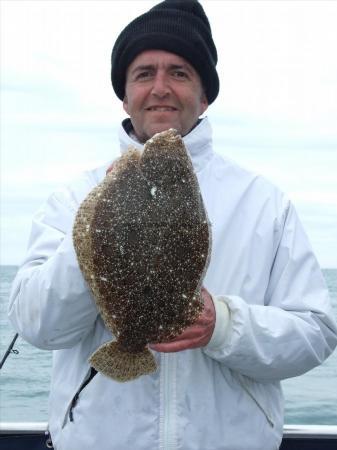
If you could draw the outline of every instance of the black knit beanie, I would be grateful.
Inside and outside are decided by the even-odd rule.
[[[125,29],[121,32],[113,47],[111,60],[112,64],[111,75],[112,84],[115,92],[119,99],[123,100],[125,93],[126,72],[128,67],[138,54],[146,50],[162,50],[170,52],[184,58],[193,66],[200,76],[209,105],[213,102],[219,93],[219,79],[216,71],[217,53],[215,45],[213,41],[209,22],[201,5],[197,0],[166,0],[156,5],[146,13],[140,16],[127,25]]]

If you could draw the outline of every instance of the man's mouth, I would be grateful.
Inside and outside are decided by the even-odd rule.
[[[177,111],[177,108],[176,108],[169,106],[151,106],[145,109],[148,111],[165,112]]]

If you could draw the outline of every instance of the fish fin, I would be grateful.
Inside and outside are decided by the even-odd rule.
[[[156,371],[157,367],[154,357],[148,348],[144,348],[143,351],[135,353],[126,352],[121,350],[118,342],[114,341],[103,344],[97,349],[88,360],[92,367],[106,376],[120,382],[124,382],[132,380],[149,373]]]

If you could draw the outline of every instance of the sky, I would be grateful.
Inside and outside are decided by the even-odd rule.
[[[212,123],[215,150],[245,167],[266,177],[285,191],[295,206],[322,268],[337,267],[337,59],[335,55],[337,46],[337,2],[320,0],[287,0],[202,0],[202,4],[209,18],[219,57],[217,68],[220,80],[220,95],[206,113]],[[119,33],[128,22],[154,5],[158,1],[76,0],[0,0],[1,128],[1,264],[19,264],[24,258],[33,215],[54,190],[79,175],[81,171],[101,165],[119,155],[119,146],[116,134],[120,122],[125,116],[121,103],[115,96],[110,82],[110,59],[112,46]]]

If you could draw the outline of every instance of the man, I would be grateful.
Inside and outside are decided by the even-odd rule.
[[[276,450],[282,440],[283,402],[279,380],[301,374],[319,364],[332,352],[337,342],[337,332],[322,275],[292,205],[284,194],[265,180],[242,169],[213,152],[210,126],[207,120],[198,118],[217,97],[219,86],[216,70],[217,56],[208,20],[200,4],[193,0],[171,0],[159,4],[129,24],[118,37],[112,53],[112,85],[130,118],[123,122],[119,135],[122,153],[130,144],[138,148],[155,133],[173,127],[181,133],[192,160],[212,228],[212,250],[210,264],[204,280],[204,311],[196,323],[171,342],[151,345],[159,367],[157,372],[127,383],[118,383],[99,374],[92,378],[87,359],[103,342],[111,340],[111,336],[105,328],[78,267],[72,241],[72,226],[77,209],[90,190],[102,180],[109,165],[85,174],[79,181],[52,195],[34,219],[27,258],[20,269],[13,286],[9,314],[15,328],[26,340],[39,347],[54,350],[50,408],[50,431],[57,450],[153,450],[157,449],[206,450]]]

